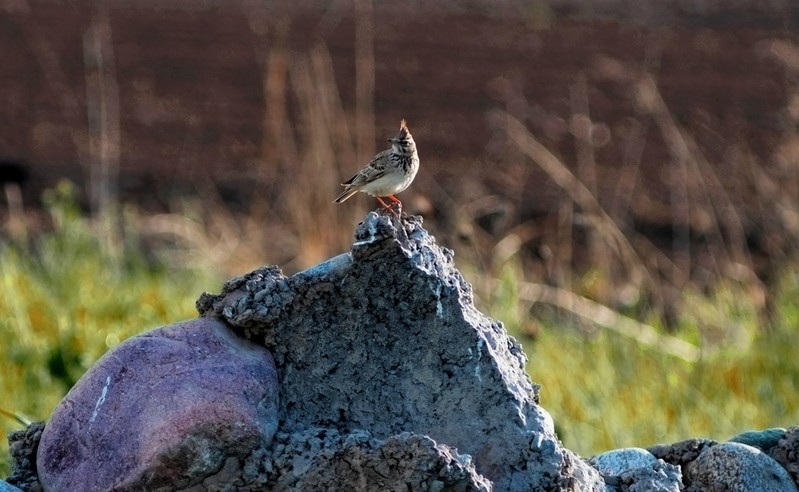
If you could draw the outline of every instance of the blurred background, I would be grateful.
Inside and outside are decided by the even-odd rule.
[[[799,320],[799,4],[789,0],[724,2],[711,0],[519,0],[458,2],[187,0],[164,2],[4,0],[0,5],[0,338],[0,423],[5,432],[46,417],[71,386],[104,352],[136,333],[196,315],[193,301],[205,290],[217,292],[225,278],[275,263],[289,275],[349,249],[355,224],[378,203],[364,194],[334,206],[340,183],[362,168],[406,118],[423,162],[415,183],[400,196],[408,212],[420,214],[439,243],[455,250],[457,265],[474,287],[480,309],[503,322],[525,347],[531,379],[542,384],[542,404],[553,416],[563,443],[580,454],[699,437],[727,439],[744,430],[799,424],[799,360],[794,349]],[[7,447],[1,447],[0,472],[9,470]]]

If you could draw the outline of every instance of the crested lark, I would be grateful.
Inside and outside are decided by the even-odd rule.
[[[391,148],[379,153],[358,173],[341,185],[346,188],[333,202],[341,203],[360,191],[375,197],[387,210],[392,210],[392,205],[396,203],[401,214],[402,204],[394,195],[404,190],[410,185],[418,171],[420,162],[415,143],[403,118],[398,134],[388,140],[391,144]],[[387,197],[394,203],[390,205],[383,201],[381,197]]]

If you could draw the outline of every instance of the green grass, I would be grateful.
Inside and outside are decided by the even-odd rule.
[[[586,457],[611,449],[632,446],[642,447],[692,438],[728,439],[746,430],[799,425],[799,393],[795,390],[799,375],[799,359],[796,355],[795,342],[799,317],[799,274],[788,271],[776,293],[775,328],[767,329],[759,325],[754,309],[747,302],[744,293],[721,287],[708,298],[685,292],[684,310],[677,333],[709,352],[697,362],[687,362],[608,329],[585,330],[585,326],[570,321],[568,316],[545,316],[534,340],[522,333],[526,319],[520,313],[519,304],[507,301],[516,293],[516,274],[505,275],[486,309],[495,317],[506,320],[509,331],[521,341],[529,358],[528,371],[534,381],[542,385],[541,404],[553,416],[560,438],[568,448]],[[702,337],[708,332],[721,332],[726,336]]]
[[[644,446],[696,437],[727,439],[745,430],[799,424],[799,396],[794,383],[799,380],[799,360],[793,347],[799,316],[799,274],[787,270],[775,294],[775,329],[762,329],[744,291],[746,286],[722,285],[710,296],[686,292],[676,334],[710,353],[697,362],[686,362],[609,329],[586,330],[587,324],[570,322],[570,316],[545,316],[553,311],[542,310],[534,319],[519,294],[523,273],[511,261],[481,305],[487,313],[505,322],[509,330],[521,340],[529,356],[528,369],[533,380],[542,385],[542,405],[552,414],[564,445],[584,456],[623,446]],[[134,233],[127,229],[123,246],[114,250],[95,237],[93,226],[76,209],[68,187],[63,187],[47,196],[54,228],[31,241],[0,244],[0,335],[4,341],[0,346],[0,410],[32,420],[45,420],[69,388],[104,352],[129,337],[155,327],[196,316],[193,303],[202,291],[218,289],[223,279],[211,272],[146,257]],[[0,448],[0,477],[11,471],[5,440]],[[22,427],[20,423],[0,411],[0,421],[5,432]],[[532,324],[539,324],[539,335],[533,340],[521,334]],[[468,265],[460,265],[471,282],[480,278]],[[662,332],[655,321],[646,320]]]
[[[46,420],[55,406],[79,377],[106,351],[129,337],[156,327],[196,316],[194,302],[204,289],[211,290],[221,282],[208,273],[184,268],[174,268],[144,256],[132,238],[118,251],[111,251],[94,233],[88,221],[80,216],[67,184],[47,196],[55,229],[29,242],[0,243],[0,336],[4,342],[0,346],[0,410],[31,421]],[[0,446],[0,476],[6,476],[10,471],[7,442],[4,437]],[[16,419],[0,413],[3,433],[23,427]]]
[[[724,441],[745,430],[792,426],[799,422],[799,396],[795,390],[795,381],[799,380],[799,365],[788,334],[779,333],[761,337],[744,353],[720,353],[701,363],[686,363],[649,349],[643,349],[630,340],[606,331],[590,341],[568,334],[546,331],[528,350],[530,358],[529,371],[533,379],[542,385],[542,405],[553,415],[564,445],[583,455],[590,455],[614,448],[632,446],[644,447],[658,443],[705,437]]]

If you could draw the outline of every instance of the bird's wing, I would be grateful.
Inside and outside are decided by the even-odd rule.
[[[354,175],[346,181],[341,183],[341,186],[348,186],[352,184],[355,179],[359,176],[360,172]]]
[[[379,169],[370,166],[365,168],[357,175],[352,183],[352,186],[363,186],[367,184],[375,181],[387,173],[384,168]]]
[[[384,156],[390,153],[390,149],[375,156],[370,163],[359,172],[343,183],[342,186],[360,187],[378,179],[384,175],[386,171],[384,162],[385,162]]]

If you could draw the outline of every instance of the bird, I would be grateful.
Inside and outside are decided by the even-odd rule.
[[[401,215],[402,203],[395,195],[406,189],[413,181],[418,171],[420,162],[415,142],[407,126],[405,119],[402,119],[399,132],[393,137],[388,139],[392,147],[375,155],[363,169],[342,184],[346,188],[335,198],[334,203],[341,203],[360,191],[375,197],[385,209],[393,211],[392,205],[396,204],[399,210],[397,215]],[[388,197],[392,203],[388,204],[380,197]]]

